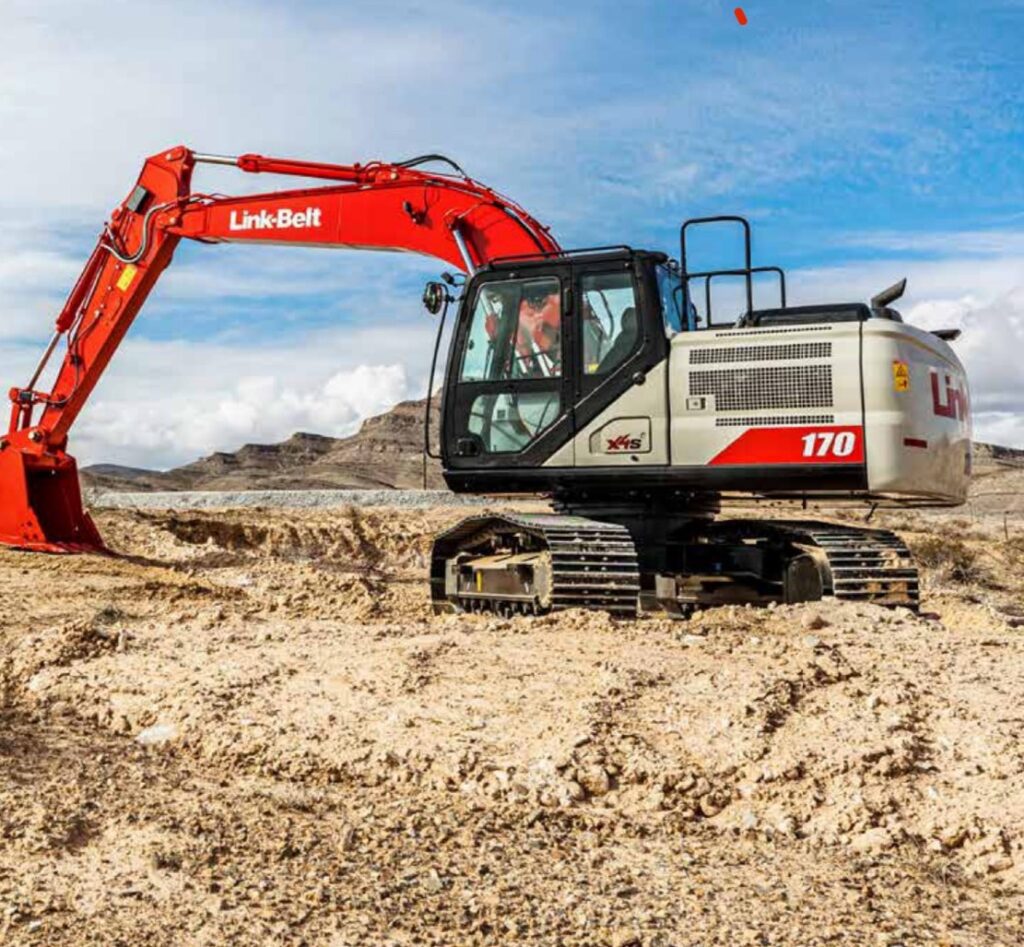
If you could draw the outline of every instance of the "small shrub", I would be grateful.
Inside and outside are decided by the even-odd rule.
[[[979,552],[958,538],[950,537],[927,536],[911,543],[911,550],[916,561],[925,568],[936,573],[948,581],[966,584],[976,583],[985,585],[990,579],[988,571],[979,561]]]

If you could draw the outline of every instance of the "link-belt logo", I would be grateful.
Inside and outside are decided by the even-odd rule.
[[[960,378],[954,382],[949,374],[944,374],[943,383],[940,383],[940,372],[932,367],[930,371],[931,390],[933,401],[933,409],[936,416],[964,420],[969,416],[969,399],[966,387]]]
[[[606,452],[634,451],[641,451],[643,448],[643,438],[626,433],[606,440]]]
[[[238,231],[319,227],[321,223],[321,208],[309,207],[302,211],[296,211],[289,208],[281,208],[276,211],[262,210],[257,212],[231,210],[229,220],[229,231]]]

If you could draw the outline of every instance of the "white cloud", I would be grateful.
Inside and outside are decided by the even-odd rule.
[[[847,235],[835,242],[840,246],[864,247],[888,251],[931,255],[992,256],[1024,255],[1024,231],[999,229],[926,233],[882,231],[871,231]]]
[[[519,105],[506,96],[491,96],[487,116],[476,106],[482,92],[513,86],[517,77],[541,79],[557,61],[553,31],[536,28],[527,15],[448,0],[395,6],[347,4],[285,5],[253,0],[211,4],[198,0],[125,6],[98,0],[5,0],[0,68],[0,177],[8,187],[2,201],[38,216],[57,207],[65,220],[72,209],[91,214],[111,208],[128,191],[144,156],[176,143],[223,154],[251,151],[341,162],[409,158],[409,151],[466,150],[484,177],[490,164],[509,165],[507,127]],[[280,186],[281,179],[204,166],[196,175],[199,189],[241,192]],[[522,36],[530,35],[530,60],[522,55]]]
[[[235,450],[247,443],[273,443],[301,430],[336,436],[351,434],[363,419],[386,410],[400,400],[424,395],[435,326],[423,320],[396,328],[373,327],[323,330],[304,334],[279,345],[245,345],[209,342],[126,340],[72,431],[70,449],[82,463],[109,462],[160,468],[183,464],[217,450]],[[0,361],[14,368],[19,381],[27,375],[38,353],[27,345],[0,345]]]
[[[342,436],[353,432],[363,418],[383,412],[410,394],[404,365],[362,365],[335,373],[325,380],[286,380],[270,375],[243,377],[217,391],[187,393],[163,402],[145,398],[97,402],[81,425],[76,446],[81,462],[113,457],[125,464],[147,466],[185,462],[218,450],[234,449],[246,443],[271,443],[283,440],[298,430]]]
[[[66,248],[60,236],[46,227],[5,222],[0,231],[0,339],[24,338],[42,338],[52,330],[53,321],[65,295],[81,270],[84,261]]]

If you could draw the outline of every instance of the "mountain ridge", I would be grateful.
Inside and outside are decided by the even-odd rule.
[[[170,471],[155,471],[112,464],[95,464],[80,469],[82,484],[87,489],[145,491],[279,489],[406,489],[426,486],[434,490],[444,486],[438,461],[428,461],[425,472],[422,449],[425,399],[401,402],[385,413],[365,419],[355,434],[339,438],[308,432],[297,432],[283,441],[271,444],[248,443],[234,452],[218,451]],[[432,407],[432,429],[436,432],[441,419],[436,400]]]

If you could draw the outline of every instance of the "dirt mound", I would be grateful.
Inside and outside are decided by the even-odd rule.
[[[364,511],[356,506],[336,512],[306,516],[267,511],[256,520],[250,513],[194,514],[142,514],[142,519],[188,545],[266,558],[342,561],[362,570],[379,569],[386,561],[393,567],[403,568],[411,557],[429,549],[431,538],[425,527],[410,529],[407,517],[400,523],[391,515]]]
[[[124,635],[118,623],[124,616],[116,607],[106,606],[90,618],[62,622],[20,639],[10,652],[6,666],[8,684],[25,684],[42,668],[64,668],[77,661],[88,661],[124,645]]]

